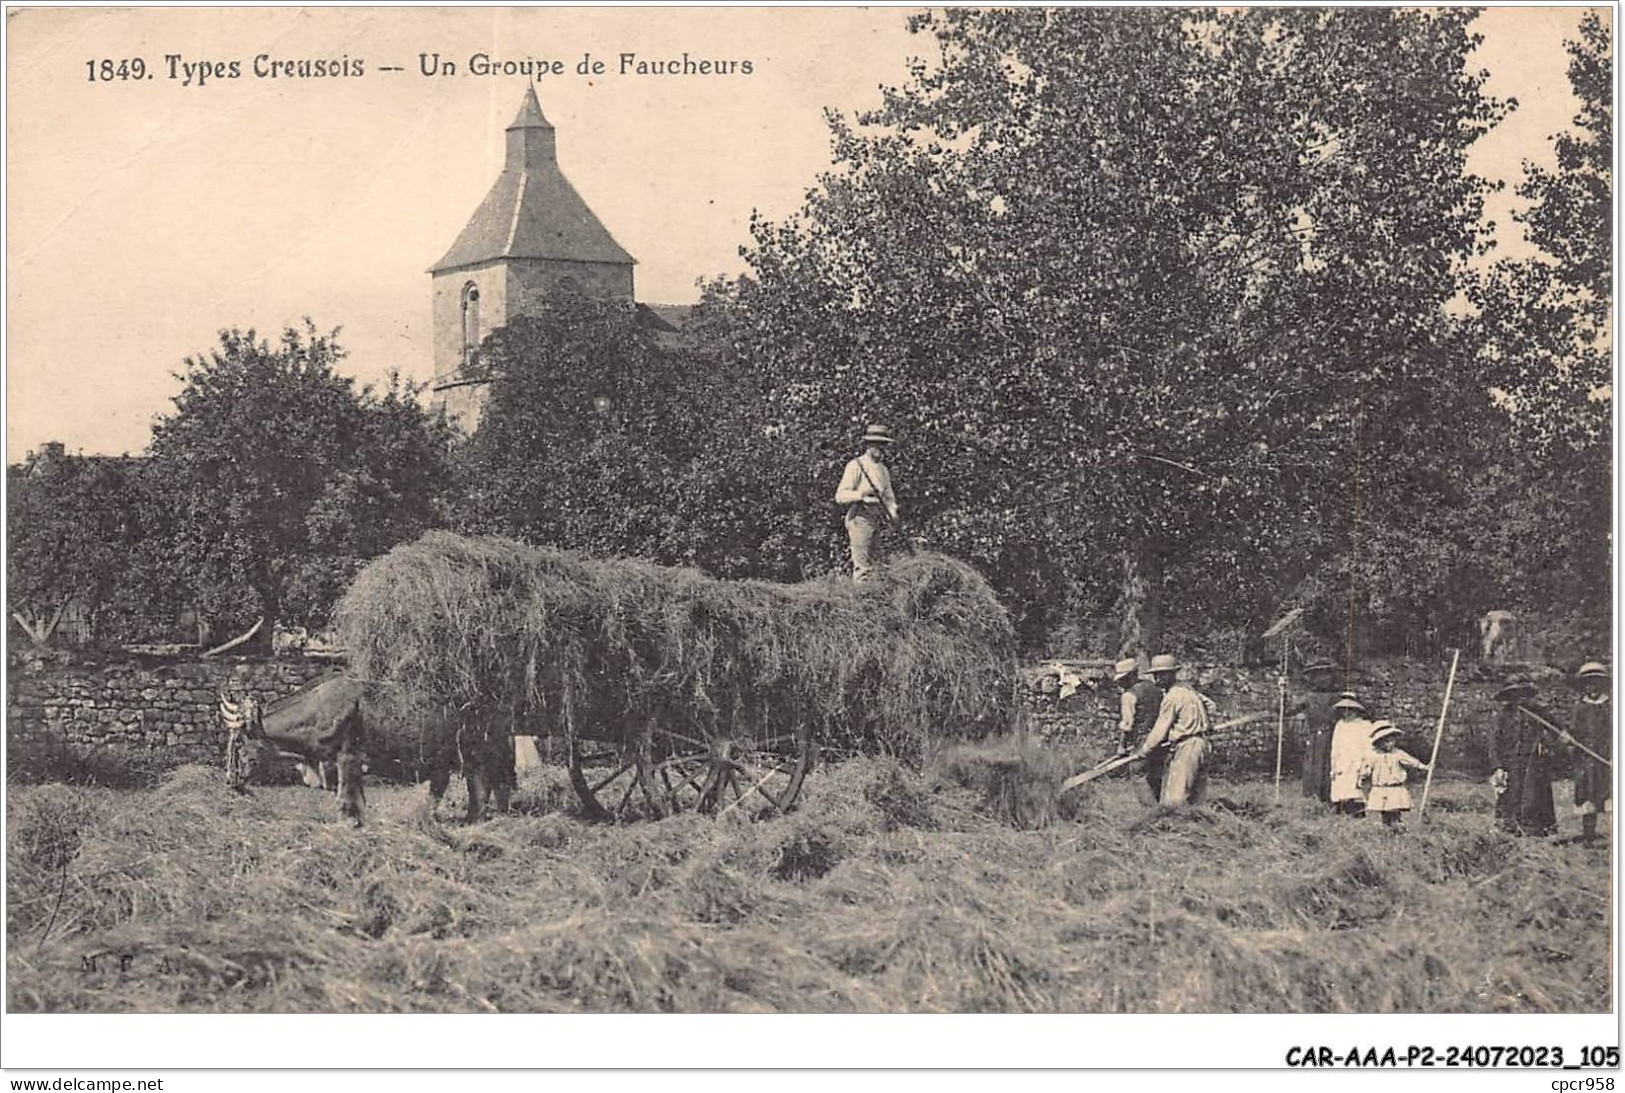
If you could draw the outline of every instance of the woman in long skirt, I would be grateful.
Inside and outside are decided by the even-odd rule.
[[[1604,759],[1611,759],[1611,736],[1612,728],[1609,675],[1605,666],[1597,662],[1588,662],[1577,671],[1576,684],[1582,692],[1574,707],[1571,733],[1580,744]],[[1597,837],[1597,817],[1601,812],[1611,811],[1612,779],[1610,766],[1576,748],[1575,762],[1574,799],[1582,824],[1581,842],[1593,842]]]
[[[1497,787],[1496,814],[1498,824],[1505,830],[1517,834],[1544,836],[1556,829],[1553,789],[1553,756],[1546,730],[1522,711],[1524,707],[1534,708],[1535,687],[1527,682],[1516,682],[1501,689],[1494,697],[1502,704],[1495,716],[1492,758],[1496,770],[1491,783]]]
[[[1304,711],[1305,723],[1305,741],[1300,773],[1303,796],[1328,802],[1330,798],[1331,770],[1331,742],[1338,715],[1332,704],[1339,698],[1332,678],[1336,666],[1327,661],[1306,666],[1303,671],[1309,690]]]
[[[1330,753],[1330,791],[1332,807],[1339,813],[1356,817],[1363,815],[1365,808],[1365,794],[1361,785],[1361,775],[1371,750],[1372,723],[1366,718],[1365,707],[1352,692],[1344,692],[1344,696],[1332,706],[1341,716],[1333,731]]]

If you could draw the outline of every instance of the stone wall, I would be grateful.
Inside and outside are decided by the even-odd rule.
[[[1270,714],[1265,720],[1214,734],[1212,755],[1215,771],[1273,773],[1276,747],[1277,682],[1273,670],[1199,664],[1187,674],[1198,689],[1217,702],[1220,721],[1257,711]],[[1400,746],[1425,761],[1431,749],[1449,666],[1412,661],[1375,662],[1357,673],[1351,684],[1375,717],[1391,719],[1405,734]],[[1505,667],[1491,669],[1464,661],[1459,668],[1440,752],[1441,769],[1477,776],[1487,774],[1495,703],[1492,696],[1503,684]],[[1098,692],[1085,688],[1061,702],[1029,685],[1026,690],[1029,726],[1042,738],[1059,743],[1075,744],[1103,757],[1116,745],[1117,693],[1105,685]],[[1540,693],[1536,701],[1557,716],[1557,724],[1567,726],[1572,695],[1555,670],[1523,665],[1518,671],[1537,677]],[[1295,778],[1304,744],[1304,718],[1288,714],[1284,739],[1283,770]],[[1305,689],[1295,679],[1288,684],[1287,709],[1304,702]],[[1073,668],[1086,678],[1102,676],[1105,670],[1092,664]],[[1043,677],[1041,669],[1028,671],[1030,685]]]
[[[164,764],[223,762],[225,733],[218,716],[218,695],[252,693],[266,702],[290,694],[340,667],[333,657],[221,658],[207,661],[13,655],[8,676],[7,752],[14,757],[67,750],[81,753],[110,747],[159,756]],[[1198,664],[1191,674],[1197,687],[1217,702],[1221,720],[1256,711],[1271,715],[1261,721],[1214,734],[1215,771],[1273,772],[1276,741],[1276,681],[1272,670]],[[1392,719],[1406,734],[1401,746],[1425,760],[1430,749],[1448,666],[1399,661],[1374,664],[1360,672],[1352,682],[1375,716]],[[1028,726],[1041,738],[1104,756],[1116,745],[1116,696],[1108,687],[1096,692],[1086,688],[1060,702],[1026,687]],[[1487,773],[1490,729],[1502,668],[1493,673],[1475,664],[1465,664],[1459,672],[1441,753],[1443,768],[1476,775]],[[1572,697],[1554,670],[1525,667],[1523,672],[1542,677],[1540,702],[1566,726]],[[1303,718],[1287,717],[1283,769],[1295,774],[1303,748]],[[1289,684],[1288,708],[1302,701],[1303,689]],[[1077,666],[1084,677],[1104,675],[1101,665]],[[1043,677],[1041,668],[1027,671],[1029,684]]]
[[[16,763],[34,755],[68,750],[82,754],[106,747],[161,754],[166,765],[188,762],[223,763],[226,733],[217,712],[220,693],[251,694],[267,701],[292,693],[337,667],[331,658],[223,658],[204,661],[167,661],[151,659],[99,659],[28,656],[13,657],[7,676],[7,755]]]

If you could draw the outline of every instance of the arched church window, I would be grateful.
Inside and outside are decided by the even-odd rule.
[[[464,286],[462,294],[462,350],[465,363],[471,363],[475,360],[480,340],[480,315],[479,311],[480,297],[479,289],[472,281]]]

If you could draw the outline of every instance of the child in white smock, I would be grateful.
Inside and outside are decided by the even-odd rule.
[[[1404,814],[1413,806],[1407,786],[1407,768],[1425,772],[1431,767],[1396,746],[1402,733],[1388,720],[1379,720],[1374,724],[1371,738],[1372,750],[1362,764],[1361,777],[1371,785],[1366,800],[1366,812],[1380,814],[1385,825],[1399,824]]]

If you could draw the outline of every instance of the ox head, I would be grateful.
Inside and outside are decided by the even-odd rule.
[[[227,783],[232,789],[241,790],[246,782],[247,774],[243,752],[246,739],[263,737],[262,707],[254,697],[246,696],[235,702],[222,693],[220,700],[220,716],[228,731],[226,758]]]

